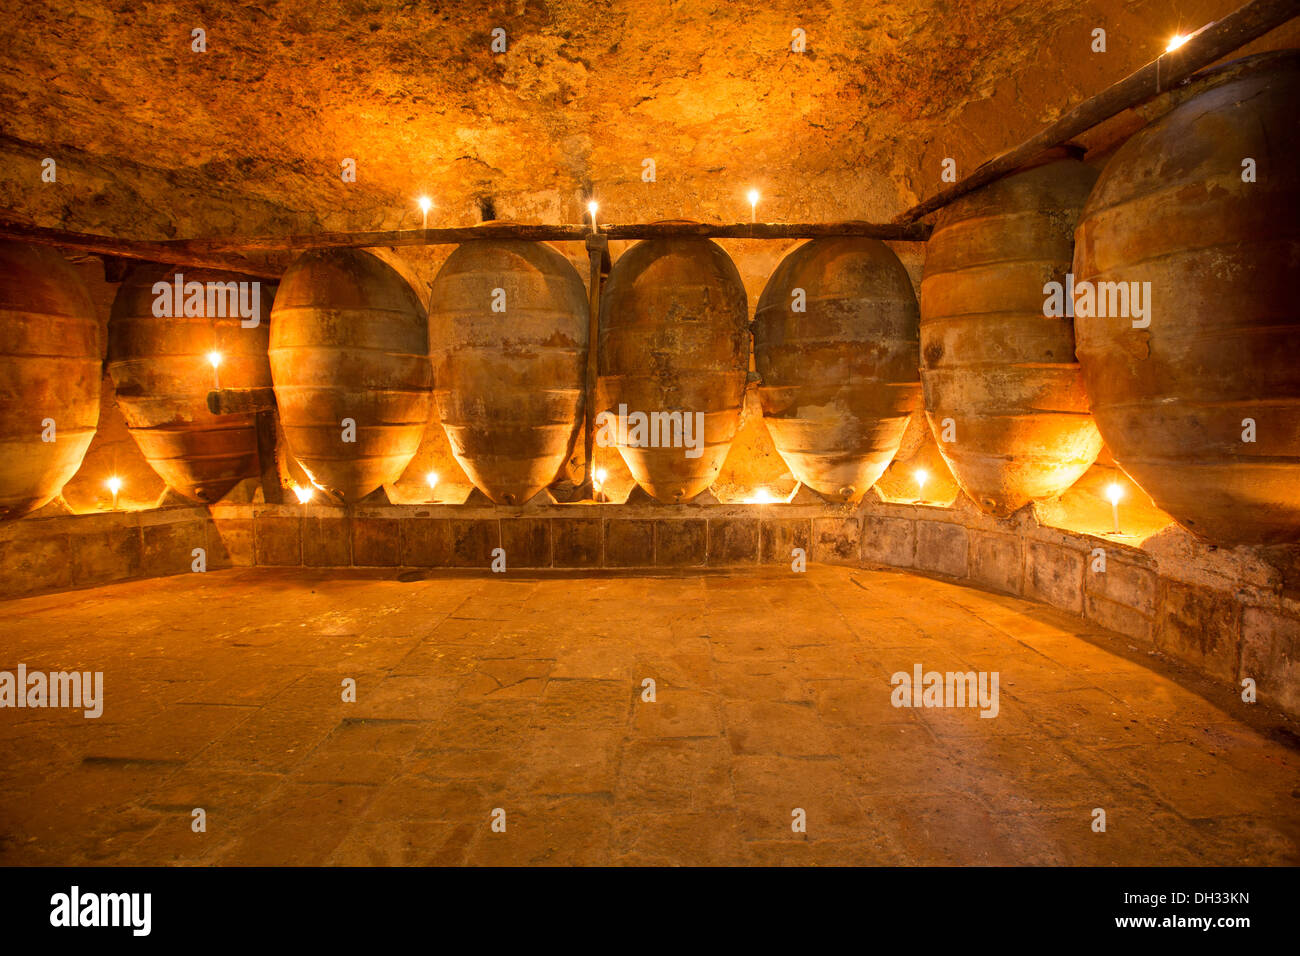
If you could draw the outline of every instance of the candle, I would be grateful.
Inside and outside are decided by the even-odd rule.
[[[117,511],[118,503],[118,495],[123,482],[117,475],[113,475],[107,480],[106,484],[110,491],[112,496],[112,509]]]
[[[1120,534],[1120,529],[1118,513],[1118,503],[1123,493],[1122,487],[1117,483],[1111,483],[1107,489],[1107,497],[1112,505],[1113,533]]]
[[[918,502],[924,502],[924,487],[928,479],[928,472],[924,469],[919,468],[914,472],[914,476],[918,489]]]
[[[1169,42],[1166,48],[1165,52],[1172,52],[1185,44],[1190,37],[1187,35],[1176,34]]]
[[[593,234],[598,232],[597,213],[599,207],[597,202],[594,200],[590,200],[587,205],[587,209],[590,214]]]
[[[437,472],[431,471],[426,475],[426,480],[431,490],[431,495],[439,482],[439,476]]]
[[[422,228],[427,230],[427,217],[432,205],[431,199],[426,196],[421,196],[417,201],[419,207],[422,213]]]
[[[756,223],[756,206],[760,196],[759,192],[755,188],[748,191],[748,200],[751,206],[751,223]]]
[[[293,490],[300,504],[304,505],[311,500],[314,491],[310,488],[294,485]]]
[[[222,361],[222,354],[217,351],[213,351],[207,354],[208,360],[213,367],[214,377],[214,389],[220,390],[219,373],[219,367]]]

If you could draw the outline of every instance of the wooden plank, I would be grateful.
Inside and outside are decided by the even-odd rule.
[[[237,251],[270,253],[338,248],[393,247],[460,243],[476,239],[512,239],[534,241],[583,241],[592,234],[590,226],[501,223],[487,223],[474,226],[393,231],[328,233],[285,237],[242,237],[178,240],[166,243],[170,248],[197,255],[225,254]],[[630,240],[666,237],[740,238],[767,239],[812,238],[831,236],[858,236],[898,241],[924,241],[932,230],[928,224],[884,224],[850,221],[825,223],[741,223],[729,224],[672,222],[662,223],[600,224],[599,234],[609,240]]]
[[[1042,131],[981,165],[968,176],[896,217],[894,223],[910,224],[1029,162],[1048,149],[1062,144],[1114,116],[1160,95],[1226,55],[1255,40],[1300,14],[1300,0],[1253,0],[1232,13],[1201,28],[1176,50],[1167,52],[1129,76],[1078,105]]]
[[[263,491],[263,500],[268,504],[282,504],[284,500],[284,490],[279,477],[276,455],[277,411],[273,408],[258,410],[255,415],[261,486]]]
[[[259,278],[278,279],[284,270],[273,264],[248,259],[232,252],[206,252],[190,250],[167,241],[158,242],[114,238],[33,225],[0,218],[0,239],[9,239],[110,257],[234,272]]]
[[[588,348],[585,383],[586,387],[584,410],[584,436],[585,470],[583,486],[583,497],[595,500],[594,479],[594,444],[599,345],[599,310],[602,282],[610,270],[610,258],[608,250],[608,241],[603,234],[589,236],[586,240],[590,267]]]
[[[415,246],[459,243],[475,239],[516,239],[534,241],[585,241],[591,234],[590,226],[489,223],[466,227],[378,232],[327,233],[306,236],[231,238],[149,241],[93,235],[0,219],[0,237],[115,258],[230,271],[265,279],[279,279],[284,269],[284,254],[317,249]],[[741,223],[735,224],[667,223],[600,225],[601,238],[629,240],[666,237],[781,239],[835,236],[859,236],[897,241],[925,241],[933,228],[928,224],[876,224],[855,221],[828,223]]]

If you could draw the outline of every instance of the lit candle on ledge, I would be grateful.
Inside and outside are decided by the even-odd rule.
[[[1185,44],[1190,37],[1189,35],[1176,34],[1169,42],[1166,48],[1165,52],[1172,52]]]
[[[105,482],[111,493],[112,499],[112,509],[117,511],[118,505],[118,495],[122,485],[122,481],[117,475],[113,475]]]
[[[432,206],[432,202],[430,198],[426,196],[422,196],[416,201],[422,213],[422,229],[427,229],[427,220],[428,214]]]
[[[919,468],[914,472],[914,476],[918,490],[918,503],[924,502],[924,487],[928,480],[928,473],[925,469]]]
[[[607,472],[603,469],[596,469],[593,474],[593,499],[600,502],[603,498],[602,487],[607,478]]]
[[[293,490],[300,504],[304,505],[310,501],[313,496],[313,489],[297,485],[293,485]]]
[[[590,215],[593,234],[598,233],[597,213],[599,208],[598,203],[594,200],[590,200],[587,205],[587,210]]]
[[[1113,528],[1113,533],[1120,534],[1120,527],[1118,513],[1118,503],[1123,494],[1123,490],[1120,484],[1116,483],[1112,483],[1108,486],[1106,494],[1112,506]]]
[[[760,198],[759,192],[755,189],[750,189],[747,195],[748,200],[751,206],[751,223],[756,223],[756,205]]]
[[[219,367],[222,361],[222,354],[216,350],[208,353],[208,360],[212,366],[214,374],[214,381],[213,388],[220,391],[219,372]]]
[[[431,496],[433,494],[439,481],[439,476],[437,472],[431,471],[426,475],[426,480],[430,488]]]

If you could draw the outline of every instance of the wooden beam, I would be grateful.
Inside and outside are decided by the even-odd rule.
[[[268,253],[340,248],[393,247],[460,243],[476,239],[516,239],[534,241],[583,241],[592,234],[590,226],[499,223],[488,223],[474,226],[390,231],[330,233],[284,237],[236,237],[168,241],[166,245],[180,252],[197,255],[262,252]],[[609,240],[628,240],[667,237],[780,239],[834,236],[858,236],[898,241],[924,241],[932,230],[928,224],[883,224],[850,221],[825,223],[749,223],[723,224],[680,222],[622,224],[600,224],[599,234]]]
[[[585,471],[583,485],[583,497],[597,500],[594,478],[595,469],[594,454],[595,419],[597,402],[599,342],[599,311],[603,280],[611,270],[608,241],[604,234],[587,236],[585,241],[589,256],[589,313],[588,346],[585,383],[584,420],[584,437]]]
[[[232,252],[195,252],[168,241],[146,241],[114,238],[33,225],[0,218],[0,239],[10,239],[109,257],[234,272],[259,278],[278,279],[284,270],[269,263],[250,260]]]
[[[152,241],[107,237],[21,223],[0,217],[0,239],[13,239],[114,258],[229,271],[278,281],[284,270],[283,254],[318,249],[417,246],[460,243],[475,239],[518,239],[534,241],[584,241],[592,234],[589,226],[490,223],[475,226],[379,232],[328,233],[285,237],[220,238]],[[859,236],[896,241],[925,241],[932,230],[931,224],[878,224],[852,221],[825,223],[756,223],[720,224],[678,222],[600,226],[601,238],[627,240],[668,237],[776,239]]]
[[[806,239],[826,237],[862,237],[896,241],[925,241],[933,230],[926,224],[881,224],[856,221],[840,221],[824,223],[747,223],[725,224],[687,223],[660,223],[601,226],[601,232],[611,239],[639,239],[669,237],[740,238],[771,239]]]
[[[263,500],[268,504],[282,504],[284,500],[284,490],[279,477],[276,452],[277,418],[277,411],[273,407],[269,409],[260,409],[255,414],[255,425],[259,460],[260,482],[263,492]]]
[[[1156,97],[1228,54],[1255,40],[1300,14],[1300,0],[1252,0],[1232,13],[1201,28],[1176,50],[1165,53],[1133,74],[1081,103],[1039,133],[984,163],[968,176],[896,217],[894,223],[912,223],[1025,164],[1048,149],[1060,145],[1116,115]]]

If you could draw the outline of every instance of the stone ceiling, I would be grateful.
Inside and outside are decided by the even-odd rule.
[[[1239,0],[945,0],[728,3],[723,0],[619,0],[586,4],[569,0],[441,3],[386,0],[327,2],[32,2],[3,1],[0,31],[0,207],[38,224],[142,238],[396,228],[419,225],[413,197],[426,192],[437,203],[430,224],[462,225],[479,221],[479,199],[491,197],[498,218],[578,222],[588,190],[594,189],[610,221],[682,217],[734,221],[747,217],[746,188],[761,189],[765,217],[784,220],[885,219],[938,188],[941,158],[954,156],[962,173],[1154,57],[1174,31],[1189,31],[1236,8]],[[59,163],[58,184],[40,183],[40,160],[49,155]],[[1089,49],[1096,27],[1108,30],[1105,55]],[[191,51],[191,30],[206,30],[207,53]],[[343,183],[340,162],[356,159],[357,182]],[[507,53],[492,53],[492,31],[506,30]],[[795,28],[806,31],[806,52],[790,50]],[[646,158],[656,161],[656,182],[641,181]]]

